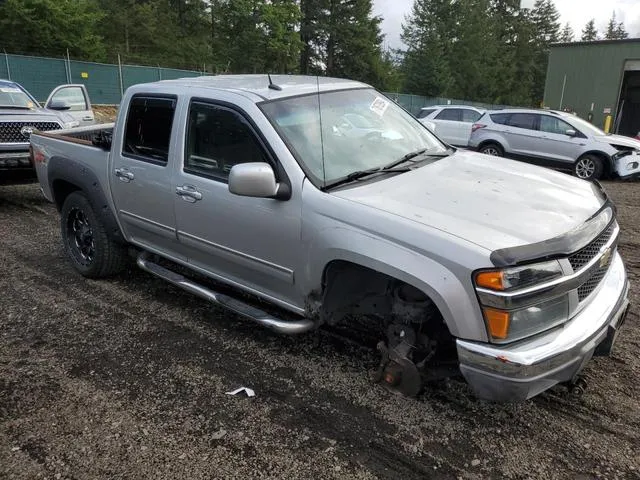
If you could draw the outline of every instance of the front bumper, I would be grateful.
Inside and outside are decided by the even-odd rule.
[[[532,397],[559,383],[573,380],[583,369],[593,355],[608,355],[626,315],[629,304],[628,297],[628,282],[621,256],[617,253],[609,271],[587,305],[571,320],[561,327],[536,338],[504,346],[457,340],[457,347],[461,373],[479,398],[501,402],[522,401]]]

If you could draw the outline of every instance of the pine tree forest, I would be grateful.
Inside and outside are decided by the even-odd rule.
[[[381,28],[382,18],[373,14],[373,0],[0,0],[0,47],[9,53],[45,56],[63,56],[68,51],[72,59],[114,63],[119,54],[124,63],[205,70],[212,73],[305,73],[352,78],[372,84],[382,90],[514,105],[538,105],[542,99],[550,43],[595,39],[599,36],[592,22],[576,35],[568,24],[563,27],[552,0],[537,0],[533,9],[520,9],[520,0],[416,0],[402,27],[402,49],[388,49]],[[613,17],[605,34],[606,38],[627,38],[624,26]]]

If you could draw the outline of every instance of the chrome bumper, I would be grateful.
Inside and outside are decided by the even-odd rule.
[[[621,256],[617,253],[609,271],[587,305],[571,320],[561,327],[533,339],[503,346],[456,340],[461,372],[478,397],[489,400],[505,402],[526,400],[561,382],[570,381],[576,377],[595,353],[608,355],[625,316],[628,306],[628,282]]]

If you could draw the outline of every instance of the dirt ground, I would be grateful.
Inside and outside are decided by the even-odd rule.
[[[500,478],[544,479],[640,478],[640,322],[638,314],[640,278],[640,183],[606,183],[606,187],[618,205],[622,236],[621,248],[631,275],[633,308],[612,357],[593,359],[586,371],[589,387],[581,397],[569,396],[561,387],[520,405],[495,405],[476,400],[463,382],[452,380],[431,387],[417,399],[402,398],[368,382],[366,372],[377,362],[374,354],[325,334],[293,338],[280,337],[134,269],[111,280],[91,281],[78,276],[63,256],[59,238],[57,211],[41,197],[37,185],[0,187],[0,479],[77,479],[318,478],[461,479]],[[254,398],[224,394],[242,385],[255,389]]]

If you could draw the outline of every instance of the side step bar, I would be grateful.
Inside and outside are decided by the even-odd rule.
[[[261,310],[229,296],[214,291],[151,261],[147,252],[141,252],[137,258],[137,264],[140,268],[177,286],[189,292],[242,315],[271,330],[283,334],[298,334],[306,332],[314,328],[314,322],[308,319],[289,321],[278,319]]]

